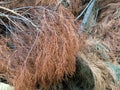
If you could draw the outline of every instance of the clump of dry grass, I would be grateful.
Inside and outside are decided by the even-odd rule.
[[[8,17],[4,15],[2,17],[6,20],[2,19],[1,24],[8,30],[9,34],[9,36],[5,33],[2,34],[3,37],[0,39],[5,39],[7,40],[2,40],[3,44],[0,45],[1,46],[3,50],[1,51],[4,51],[0,53],[0,60],[7,63],[3,64],[6,66],[7,73],[6,74],[8,78],[9,82],[11,82],[15,88],[15,90],[36,90],[36,86],[39,85],[48,88],[50,86],[62,81],[63,79],[73,75],[75,71],[76,67],[75,66],[75,56],[77,52],[77,51],[81,49],[81,45],[83,41],[83,40],[79,41],[79,38],[77,32],[77,27],[74,22],[74,18],[72,14],[69,14],[69,12],[61,7],[60,6],[57,12],[55,12],[46,8],[41,6],[39,8],[33,9],[35,17],[31,18],[33,21],[16,13],[6,9],[8,11],[12,13],[14,17],[11,18],[8,14]],[[11,30],[11,28],[8,28],[9,25],[15,28],[15,30]],[[36,24],[32,23],[37,20]],[[3,56],[3,53],[6,53],[5,56]],[[5,21],[10,21],[10,25],[9,23]]]
[[[113,58],[111,59],[114,63],[115,62],[119,63],[119,53],[120,47],[119,43],[120,37],[119,39],[120,29],[119,31],[120,24],[120,20],[119,19],[117,20],[111,19],[113,20],[108,21],[108,23],[105,23],[99,24],[93,28],[92,33],[92,37],[96,38],[104,44],[109,50],[108,54],[109,52],[109,57]]]
[[[119,19],[120,13],[119,15],[120,11],[120,8],[119,10],[120,4],[119,0],[116,4],[113,0],[113,3],[107,3],[104,7],[100,7],[98,19],[99,24],[100,23],[106,23],[112,19],[117,19],[115,20]],[[108,0],[108,2],[109,2],[109,1]]]
[[[115,79],[118,74],[119,76],[119,72],[117,73],[113,70],[111,69],[115,67],[113,67],[115,64],[116,68],[114,69],[119,70],[119,65],[115,63],[114,64],[110,58],[109,53],[109,49],[106,45],[105,47],[103,42],[102,44],[102,42],[95,39],[88,39],[86,42],[86,44],[83,50],[82,51],[81,53],[80,51],[79,57],[84,61],[85,61],[92,72],[92,74],[94,78],[94,90],[102,90],[111,89],[116,90],[120,88],[119,80]],[[112,62],[108,68],[108,65],[106,63],[108,62],[110,62],[108,63]],[[104,54],[104,56],[98,56],[101,55]]]
[[[120,8],[120,3],[113,3],[106,5],[104,8],[103,7],[99,13],[98,20],[98,24],[92,28],[90,32],[91,32],[92,37],[96,38],[102,42],[106,47],[107,45],[107,49],[108,47],[110,51],[109,50],[109,55],[112,59],[111,60],[115,62],[119,63],[119,53],[120,47],[119,42],[120,38],[119,37],[120,31],[119,29],[120,25],[120,21],[119,16],[120,16],[119,12],[120,14],[119,6]]]

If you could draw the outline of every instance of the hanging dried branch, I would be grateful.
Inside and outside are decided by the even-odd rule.
[[[67,78],[73,75],[75,71],[75,56],[77,52],[77,51],[81,49],[81,45],[83,41],[83,40],[79,41],[79,38],[77,32],[77,27],[74,22],[74,18],[72,14],[64,8],[60,7],[59,8],[57,12],[47,9],[43,7],[38,7],[40,8],[32,9],[36,12],[35,14],[36,18],[32,18],[36,21],[38,21],[38,23],[36,24],[24,17],[20,15],[15,13],[15,16],[23,19],[23,21],[19,20],[19,18],[11,18],[8,14],[7,19],[16,30],[11,32],[10,31],[10,36],[7,40],[5,36],[6,41],[3,40],[3,44],[5,45],[4,49],[6,48],[7,50],[0,53],[0,57],[2,62],[6,61],[5,65],[7,70],[7,75],[9,82],[10,82],[14,85],[15,89],[16,90],[26,90],[26,89],[30,90],[34,90],[36,89],[36,85],[38,84],[46,88],[54,84],[56,84],[60,82],[65,78]],[[7,22],[2,19],[4,23],[4,25],[2,22],[2,26],[9,25]],[[5,53],[6,57],[1,54],[4,53],[8,52],[7,53],[7,56]],[[31,22],[31,24],[26,24],[23,22]],[[15,46],[16,47],[11,50],[11,46]],[[6,18],[5,14],[3,18]],[[39,29],[36,30],[37,26]],[[3,48],[3,45],[0,46]],[[9,29],[5,27],[7,30]],[[7,46],[6,44],[7,41]]]

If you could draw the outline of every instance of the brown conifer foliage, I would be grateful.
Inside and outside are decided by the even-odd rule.
[[[29,57],[26,60],[24,64],[23,68],[18,76],[18,78],[15,82],[15,86],[16,90],[22,90],[26,88],[27,86],[28,90],[34,90],[33,88],[31,89],[29,87],[34,85],[37,83],[46,87],[50,85],[55,84],[61,81],[65,77],[73,75],[75,71],[75,56],[76,52],[78,49],[78,36],[76,31],[76,27],[73,21],[70,21],[73,19],[65,19],[65,17],[61,15],[60,15],[53,13],[46,9],[42,9],[38,12],[40,15],[40,31],[38,37],[36,38],[36,42],[31,52]],[[25,86],[23,85],[26,85],[25,88],[21,88]],[[31,80],[32,79],[34,80]]]
[[[76,67],[75,66],[75,56],[77,55],[77,51],[80,50],[82,42],[84,41],[80,41],[77,32],[77,25],[75,25],[73,15],[68,11],[62,7],[59,7],[58,11],[57,12],[47,9],[46,8],[41,6],[37,9],[35,9],[35,11],[34,16],[37,17],[37,21],[38,27],[39,29],[34,28],[28,24],[29,27],[26,28],[26,25],[19,23],[21,22],[15,22],[23,29],[22,31],[18,28],[16,28],[16,32],[12,35],[10,36],[8,41],[5,42],[11,42],[16,46],[13,50],[9,49],[12,47],[5,46],[9,51],[4,52],[4,49],[3,51],[4,53],[8,52],[8,56],[7,54],[3,61],[7,59],[8,59],[7,63],[4,65],[7,67],[7,71],[6,76],[7,74],[8,79],[13,85],[15,88],[15,90],[36,90],[36,86],[39,85],[45,88],[47,88],[52,85],[60,82],[68,77],[73,75],[75,71]],[[4,56],[0,57],[1,58]]]

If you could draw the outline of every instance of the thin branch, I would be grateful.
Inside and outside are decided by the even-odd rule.
[[[80,14],[81,15],[77,16],[78,17],[74,20],[76,21],[82,16],[90,5],[93,1],[94,0],[91,0],[85,8]]]

